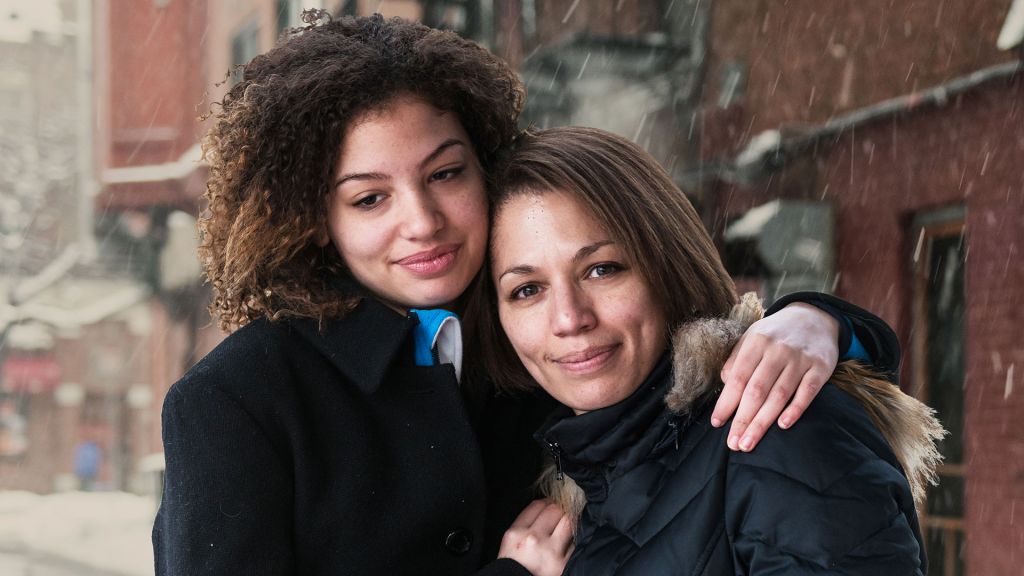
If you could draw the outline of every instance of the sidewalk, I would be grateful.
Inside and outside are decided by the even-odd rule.
[[[25,574],[50,574],[50,570],[39,572],[36,568],[65,566],[68,574],[86,574],[100,576],[152,576],[154,570],[150,534],[156,503],[149,498],[120,492],[71,492],[45,495],[16,491],[0,492],[0,555],[8,559],[7,565],[23,565]]]

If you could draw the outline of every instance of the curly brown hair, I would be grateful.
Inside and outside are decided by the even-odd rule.
[[[205,195],[209,207],[200,219],[201,247],[198,251],[215,296],[209,309],[225,331],[258,318],[308,317],[320,319],[343,316],[366,294],[349,275],[338,251],[319,242],[326,235],[330,184],[346,127],[362,115],[385,106],[399,96],[413,95],[443,110],[456,113],[471,139],[484,173],[489,173],[497,152],[514,138],[525,93],[521,82],[507,64],[481,47],[452,33],[395,18],[386,20],[380,15],[332,20],[322,10],[304,13],[305,28],[293,30],[277,47],[244,65],[242,77],[209,112],[216,122],[203,141],[204,156],[211,168]]]

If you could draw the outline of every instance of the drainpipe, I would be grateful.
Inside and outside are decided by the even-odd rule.
[[[77,107],[76,138],[77,190],[79,198],[78,207],[78,242],[82,263],[89,263],[95,261],[97,254],[96,242],[93,231],[96,189],[95,166],[93,151],[94,138],[93,111],[93,59],[92,4],[91,0],[77,0],[76,11],[76,89]]]

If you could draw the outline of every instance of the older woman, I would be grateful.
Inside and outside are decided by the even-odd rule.
[[[789,430],[771,429],[754,452],[732,452],[725,448],[724,429],[711,428],[708,416],[721,388],[718,372],[734,341],[762,312],[753,296],[737,304],[733,284],[691,205],[656,162],[638,146],[612,134],[586,128],[562,128],[524,135],[498,179],[500,189],[494,201],[489,287],[482,287],[491,305],[479,318],[491,371],[499,385],[512,389],[539,385],[565,406],[536,435],[552,455],[553,467],[543,484],[577,520],[575,548],[565,574],[923,574],[927,570],[914,502],[937,457],[933,442],[942,432],[929,409],[856,365],[842,365],[801,419]],[[523,525],[506,538],[522,538],[531,530]]]

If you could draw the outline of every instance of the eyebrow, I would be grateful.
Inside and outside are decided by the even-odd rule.
[[[601,248],[615,243],[610,240],[603,240],[583,247],[578,250],[571,260],[572,263],[577,263],[596,252]],[[504,276],[509,274],[522,275],[526,275],[536,271],[535,267],[527,265],[518,265],[509,268],[502,272],[498,277],[499,282]]]
[[[353,173],[340,176],[335,183],[334,189],[350,181],[385,180],[389,179],[389,175],[378,172],[365,172],[363,173]],[[465,146],[464,142],[456,138],[451,138],[443,142],[434,149],[419,165],[421,169],[441,155],[444,151],[453,146]]]
[[[601,248],[614,243],[610,240],[604,240],[583,247],[576,252],[571,261],[576,263],[591,255]]]

